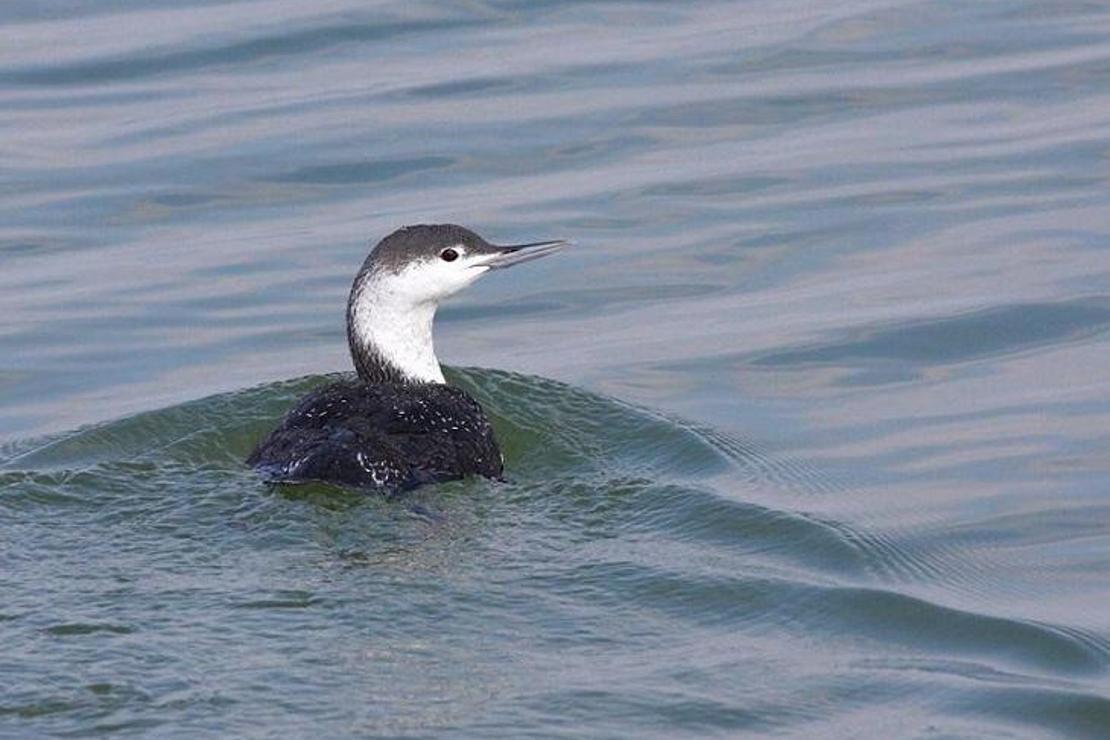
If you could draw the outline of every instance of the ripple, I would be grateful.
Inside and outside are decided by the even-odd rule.
[[[990,670],[1069,678],[1102,675],[1110,664],[1110,649],[1099,635],[1076,628],[957,609],[870,583],[875,576],[900,571],[921,582],[936,583],[954,566],[949,554],[909,548],[893,534],[867,531],[851,523],[737,499],[738,492],[794,489],[793,502],[836,497],[839,486],[800,462],[783,462],[757,446],[553,381],[500,371],[452,369],[450,375],[489,407],[505,449],[512,482],[498,486],[472,480],[424,490],[401,502],[347,494],[323,486],[274,495],[239,462],[253,443],[297,396],[330,378],[314,376],[212,397],[48,438],[8,445],[3,463],[4,507],[34,529],[36,508],[65,511],[66,529],[76,525],[107,533],[117,556],[134,551],[163,585],[144,597],[125,584],[128,600],[145,612],[161,599],[202,598],[199,607],[244,613],[240,622],[281,636],[269,614],[287,612],[303,628],[327,620],[359,620],[364,597],[387,611],[390,624],[406,624],[448,598],[453,621],[493,636],[537,611],[566,615],[548,626],[544,645],[614,644],[595,621],[600,613],[627,614],[646,649],[673,641],[674,624],[709,641],[711,635],[871,645],[874,651],[966,661]],[[204,574],[222,559],[220,551],[242,557],[283,560],[302,573],[304,587],[267,588],[240,575],[215,589]],[[812,722],[823,709],[794,701],[717,715],[696,726],[765,728]],[[47,635],[91,641],[139,633],[114,619],[85,619],[42,626]],[[55,554],[39,568],[76,568],[70,546],[56,535],[38,538],[41,551]],[[675,721],[718,700],[669,701],[662,714]],[[476,603],[468,583],[490,568],[496,574]],[[303,571],[308,562],[337,564],[324,581]],[[506,621],[492,632],[480,620],[492,608]],[[548,707],[561,689],[535,700]],[[327,583],[336,577],[345,584],[338,592]],[[175,575],[180,558],[191,564]]]
[[[0,513],[4,554],[0,714],[14,736],[150,733],[425,736],[788,734],[814,736],[1106,736],[1106,515],[1107,343],[1107,9],[1102,3],[770,2],[583,2],[496,0],[467,4],[192,0],[169,9],[144,0],[54,5],[15,0],[0,10],[0,262],[0,438]],[[337,312],[369,236],[425,219],[467,222],[504,239],[566,234],[580,243],[574,258],[486,283],[443,311],[444,354],[616,391],[634,404],[531,375],[468,369],[448,371],[489,409],[506,454],[509,482],[461,481],[390,500],[318,486],[269,488],[241,460],[294,399],[346,364]]]
[[[1075,341],[1105,331],[1110,324],[1110,305],[1103,297],[1061,303],[1009,305],[949,318],[941,318],[872,330],[859,338],[802,349],[781,351],[765,355],[753,361],[755,365],[784,366],[824,364],[863,364],[878,360],[897,360],[922,365],[964,362]]]
[[[981,690],[966,699],[951,702],[950,709],[966,715],[989,716],[1018,727],[1036,726],[1050,732],[1065,732],[1069,737],[1086,738],[1103,738],[1110,723],[1110,699],[1102,695],[1080,691],[1061,691],[1040,689],[996,688],[991,690]]]
[[[429,170],[444,170],[454,163],[452,159],[443,157],[423,157],[407,159],[395,159],[361,162],[347,162],[329,165],[307,166],[271,179],[276,182],[288,182],[318,185],[343,185],[389,181],[414,173]]]
[[[45,632],[51,635],[61,637],[95,635],[103,633],[119,635],[132,634],[135,630],[131,627],[123,625],[76,623],[69,623],[56,625],[46,628]]]
[[[153,51],[136,51],[125,56],[86,59],[76,62],[51,66],[34,65],[21,67],[17,65],[0,75],[0,83],[30,86],[69,86],[94,85],[171,74],[184,74],[199,71],[209,67],[252,63],[271,58],[293,57],[336,48],[343,45],[373,42],[413,34],[441,32],[465,27],[469,22],[459,19],[400,22],[377,22],[323,24],[198,48],[191,41],[186,48],[166,48]]]

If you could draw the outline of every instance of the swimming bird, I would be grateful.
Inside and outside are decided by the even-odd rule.
[[[324,481],[352,488],[397,492],[428,483],[457,479],[473,474],[500,479],[504,461],[488,418],[479,403],[462,390],[447,384],[433,347],[433,321],[439,303],[489,272],[547,256],[568,244],[563,239],[501,247],[456,224],[406,226],[383,238],[367,256],[354,281],[347,305],[347,340],[358,378],[331,383],[307,394],[249,456],[246,462],[274,482]]]

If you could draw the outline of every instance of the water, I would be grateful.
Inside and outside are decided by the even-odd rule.
[[[808,736],[1105,737],[1110,734],[1110,373],[1110,186],[1110,9],[1100,2],[638,2],[299,3],[292,0],[60,3],[9,0],[0,11],[0,720],[0,735],[662,737],[777,733]],[[297,395],[347,367],[342,322],[345,293],[370,241],[406,222],[461,222],[498,241],[573,237],[576,250],[484,281],[441,311],[437,343],[451,375],[489,408],[506,452],[509,482],[460,481],[390,501],[319,487],[269,489],[239,463]]]

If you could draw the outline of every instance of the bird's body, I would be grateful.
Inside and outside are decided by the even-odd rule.
[[[385,237],[366,259],[352,287],[347,312],[348,340],[358,379],[326,385],[303,398],[249,456],[246,462],[275,482],[325,481],[354,488],[395,491],[476,474],[494,478],[502,476],[503,460],[488,419],[478,402],[461,390],[447,385],[432,346],[432,325],[438,301],[468,285],[489,270],[523,262],[561,247],[565,242],[546,242],[508,247],[494,246],[460,226],[410,226]]]
[[[359,379],[329,384],[304,397],[286,416],[280,425],[246,461],[275,481],[323,480],[355,488],[409,489],[422,484],[450,480],[474,473],[496,479],[502,474],[502,458],[490,424],[480,405],[463,391],[443,384],[368,383]]]

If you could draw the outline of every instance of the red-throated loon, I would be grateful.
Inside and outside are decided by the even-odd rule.
[[[485,273],[548,255],[568,244],[560,240],[510,246],[495,246],[468,229],[455,225],[415,225],[391,233],[369,253],[354,281],[347,307],[347,336],[358,379],[326,385],[303,398],[249,456],[246,462],[275,482],[324,481],[351,487],[395,491],[476,474],[499,479],[504,462],[489,422],[480,405],[463,391],[447,385],[433,348],[433,319],[440,301],[468,286]]]

